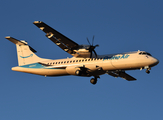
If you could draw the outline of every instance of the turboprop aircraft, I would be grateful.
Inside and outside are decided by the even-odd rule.
[[[149,53],[144,51],[127,52],[125,53],[112,54],[102,55],[97,55],[95,48],[99,46],[100,45],[93,45],[93,41],[94,37],[91,44],[87,38],[89,45],[80,45],[68,38],[41,21],[35,21],[34,24],[44,32],[46,33],[46,37],[48,38],[58,46],[66,52],[72,55],[74,57],[62,59],[54,59],[56,60],[40,58],[35,54],[36,50],[29,46],[28,43],[22,40],[20,41],[14,38],[9,36],[5,37],[7,39],[15,44],[16,44],[18,61],[19,66],[13,67],[12,68],[13,71],[25,72],[28,73],[46,76],[57,76],[72,75],[85,77],[89,77],[94,76],[90,81],[93,85],[97,83],[97,78],[100,78],[100,75],[106,74],[110,75],[114,77],[120,77],[126,80],[131,81],[136,80],[135,78],[127,74],[125,71],[129,70],[146,69],[146,73],[150,73],[151,68],[159,63],[160,62]]]

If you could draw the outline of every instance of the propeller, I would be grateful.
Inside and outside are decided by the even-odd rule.
[[[99,46],[98,44],[94,46],[93,47],[94,37],[93,35],[92,42],[92,46],[90,43],[88,37],[87,40],[90,46],[87,50],[89,50],[90,54],[90,58],[92,58],[92,53],[93,51],[97,59],[97,54],[95,50],[95,48]]]

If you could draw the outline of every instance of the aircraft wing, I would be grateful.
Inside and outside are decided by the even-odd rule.
[[[136,79],[123,71],[122,73],[122,71],[118,72],[113,72],[113,71],[106,73],[114,77],[120,77],[124,79],[129,81],[133,81],[136,80]]]
[[[34,24],[39,28],[46,33],[46,37],[47,37],[58,46],[65,51],[74,56],[77,54],[74,50],[75,50],[80,47],[79,46],[79,45],[73,41],[57,31],[52,28],[43,22],[41,21],[36,21],[32,24]]]

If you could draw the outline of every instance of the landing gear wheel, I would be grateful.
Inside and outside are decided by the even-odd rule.
[[[97,83],[97,79],[93,78],[89,81],[94,85]]]
[[[76,70],[75,74],[79,76],[81,76],[81,71],[80,70]]]
[[[146,72],[148,74],[151,72],[147,69]]]

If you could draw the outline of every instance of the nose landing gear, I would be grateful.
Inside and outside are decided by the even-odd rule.
[[[146,70],[146,73],[149,74],[151,69],[149,66]]]
[[[148,75],[150,73],[149,69],[147,69],[146,72]]]

